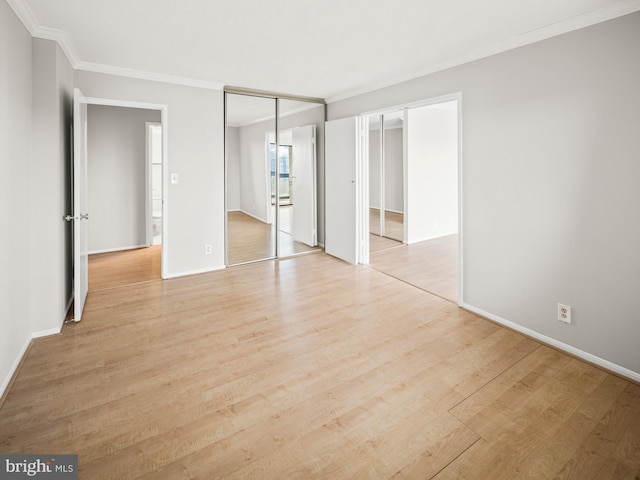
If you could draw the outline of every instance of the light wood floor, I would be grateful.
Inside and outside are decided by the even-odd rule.
[[[161,259],[162,245],[157,245],[145,248],[90,255],[88,263],[89,279],[89,291],[99,290],[161,279]]]
[[[458,235],[452,235],[410,245],[402,244],[398,246],[377,251],[370,254],[370,265],[374,268],[389,275],[453,302],[457,304],[458,298]]]
[[[0,412],[0,450],[4,453],[79,453],[80,479],[216,479],[492,479],[637,479],[640,474],[640,387],[460,309],[451,303],[366,266],[353,267],[323,254],[243,266],[207,274],[94,291],[88,295],[83,322],[65,326],[61,335],[35,340]]]
[[[242,212],[234,211],[227,214],[227,249],[228,264],[231,265],[275,257],[275,228]],[[320,249],[317,247],[310,247],[303,243],[295,241],[289,232],[280,230],[280,253],[282,257]],[[282,207],[283,212],[287,211],[287,207]],[[285,230],[291,230],[285,225]]]
[[[371,234],[369,236],[369,246],[370,254],[376,252],[390,248],[401,246],[403,242],[401,242],[377,235]]]

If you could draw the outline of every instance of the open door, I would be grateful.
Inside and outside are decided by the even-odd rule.
[[[368,147],[368,119],[361,117],[352,117],[325,122],[325,183],[326,187],[325,240],[325,252],[353,264],[368,263],[368,213],[368,189],[367,185],[368,177],[367,167]]]
[[[74,321],[79,322],[81,320],[88,289],[88,200],[87,177],[87,102],[80,90],[76,88],[74,94],[73,136],[74,140],[73,171],[73,194],[74,270]]]
[[[293,156],[292,169],[292,196],[293,202],[291,224],[293,240],[313,247],[317,246],[316,230],[317,225],[316,204],[316,145],[315,124],[292,129]]]

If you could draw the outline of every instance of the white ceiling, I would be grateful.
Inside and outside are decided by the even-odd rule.
[[[214,88],[229,85],[323,98],[334,100],[435,71],[635,11],[640,9],[640,0],[273,0],[7,0],[34,36],[59,40],[75,68],[165,80]]]

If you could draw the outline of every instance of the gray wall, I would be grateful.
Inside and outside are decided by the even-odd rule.
[[[29,206],[31,202],[30,169],[31,160],[32,92],[32,47],[31,38],[6,2],[0,2],[0,69],[3,73],[0,77],[0,172],[0,215],[3,225],[0,241],[0,301],[3,311],[0,317],[0,395],[4,391],[12,373],[31,338],[30,313],[31,290],[30,285],[30,249],[31,227]]]
[[[403,144],[403,128],[386,128],[385,133],[385,209],[400,213],[404,212]],[[369,206],[380,209],[380,129],[369,131]]]
[[[403,128],[387,128],[385,132],[385,209],[400,213],[404,212],[403,146]]]
[[[640,317],[634,300],[640,288],[640,224],[638,220],[640,164],[640,54],[640,12],[417,79],[328,105],[328,119],[342,118],[371,110],[462,91],[462,106],[464,278],[463,302],[468,306],[636,372],[640,373]],[[565,303],[574,307],[574,326],[557,322],[557,302]]]
[[[73,70],[56,42],[34,38],[32,42],[33,48],[32,66],[33,80],[32,87],[33,155],[30,168],[30,182],[33,193],[30,205],[33,226],[30,244],[32,287],[38,296],[38,302],[31,302],[32,331],[38,334],[54,333],[60,329],[72,295],[72,224],[61,219],[71,211],[71,125],[73,94]]]
[[[62,219],[70,204],[69,165],[70,146],[69,127],[72,86],[72,71],[68,62],[55,42],[32,39],[6,2],[0,2],[0,72],[7,73],[0,76],[0,211],[5,227],[0,235],[0,301],[3,310],[0,316],[0,394],[1,396],[32,337],[59,331],[70,299],[71,281],[68,242],[70,228]]]
[[[233,211],[240,210],[240,155],[239,132],[239,128],[235,127],[227,127],[227,133],[225,143],[227,163],[226,173],[227,177],[227,211]]]
[[[111,251],[143,246],[147,243],[146,230],[147,219],[146,212],[146,122],[160,122],[160,111],[152,110],[96,105],[88,105],[88,160],[87,171],[88,175],[89,227],[89,252]]]
[[[223,92],[83,71],[75,71],[75,85],[87,96],[167,105],[168,113],[168,173],[179,173],[179,184],[170,184],[164,200],[169,202],[168,215],[164,220],[168,230],[163,246],[165,253],[168,257],[166,267],[169,276],[174,276],[211,270],[224,267],[224,154],[223,139],[224,129],[223,106]],[[213,254],[205,254],[205,244],[212,244]]]

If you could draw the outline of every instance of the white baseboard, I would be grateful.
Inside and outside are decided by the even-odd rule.
[[[261,222],[269,225],[270,223],[265,219],[260,218],[255,215],[252,214],[243,210],[240,210],[242,213],[255,219]]]
[[[33,339],[47,336],[59,334],[61,331],[61,327],[57,327],[59,328],[54,328],[46,330],[35,332],[32,333],[32,337]]]
[[[149,246],[146,244],[140,244],[142,245],[127,246],[108,249],[94,250],[88,252],[89,255],[95,254],[108,253],[131,250],[136,249],[145,248]]]
[[[214,272],[212,271],[217,271],[226,269],[226,265],[221,265],[223,266],[218,266],[201,269],[189,271],[167,274],[165,279],[169,279],[182,277],[187,276],[200,274]]]
[[[20,350],[10,369],[5,378],[0,386],[0,399],[2,398],[13,377],[23,358],[33,338],[28,337],[23,345]]]
[[[609,361],[601,358],[555,339],[490,313],[461,301],[460,307],[512,329],[537,340],[544,344],[548,345],[568,353],[600,367],[636,382],[640,382],[640,373],[633,371]]]

